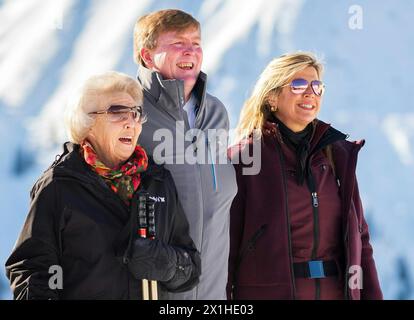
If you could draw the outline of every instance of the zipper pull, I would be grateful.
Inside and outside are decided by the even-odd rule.
[[[211,172],[213,181],[213,188],[216,193],[218,190],[217,182],[216,171],[214,161],[210,147],[210,144],[207,137],[206,139],[206,143],[208,155],[211,162]]]
[[[319,204],[317,194],[316,192],[312,192],[312,201],[313,207],[318,207]]]

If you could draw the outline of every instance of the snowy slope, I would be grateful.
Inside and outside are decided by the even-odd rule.
[[[409,247],[413,239],[414,214],[410,204],[414,188],[414,113],[410,96],[414,82],[407,70],[414,70],[414,32],[410,29],[414,15],[414,2],[402,0],[392,1],[367,0],[358,2],[363,14],[363,27],[360,31],[349,28],[350,8],[354,1],[300,0],[229,0],[181,1],[123,0],[0,0],[0,135],[3,148],[0,154],[0,210],[2,217],[0,228],[0,261],[2,265],[10,252],[28,210],[28,193],[32,184],[59,151],[61,143],[66,139],[62,124],[62,113],[67,96],[84,78],[93,73],[114,69],[134,75],[136,71],[132,58],[132,30],[136,18],[144,13],[163,8],[180,8],[189,12],[201,21],[203,29],[204,69],[209,75],[209,90],[226,104],[234,128],[241,107],[261,71],[273,57],[292,50],[311,50],[324,57],[327,64],[325,79],[327,90],[320,118],[349,134],[352,140],[366,139],[366,144],[361,153],[358,168],[359,181],[367,218],[370,224],[375,256],[384,292],[386,298],[414,298],[414,251]],[[11,298],[5,277],[0,270],[0,298]]]

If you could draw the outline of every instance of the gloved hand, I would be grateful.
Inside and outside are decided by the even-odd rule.
[[[177,253],[175,248],[164,243],[158,240],[152,240],[145,238],[138,238],[133,241],[131,255],[129,259],[128,266],[129,269],[135,278],[153,280],[164,282],[168,281],[174,277],[177,267]]]

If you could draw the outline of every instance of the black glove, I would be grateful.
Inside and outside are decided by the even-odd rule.
[[[132,245],[132,251],[128,263],[128,268],[135,278],[153,280],[164,282],[172,281],[176,282],[175,279],[180,283],[188,280],[191,274],[192,266],[191,258],[185,250],[168,245],[158,240],[152,240],[145,238],[136,238]]]

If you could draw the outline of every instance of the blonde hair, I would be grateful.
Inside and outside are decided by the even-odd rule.
[[[113,71],[95,75],[87,79],[72,98],[68,104],[65,111],[65,124],[69,140],[74,143],[79,144],[85,139],[91,127],[94,125],[96,117],[88,114],[88,112],[97,111],[100,106],[100,96],[102,95],[120,92],[125,92],[130,95],[137,105],[142,105],[143,99],[142,87],[136,80],[125,74]],[[145,118],[140,122],[145,122]]]
[[[269,98],[274,95],[278,95],[282,89],[296,73],[308,67],[314,67],[320,79],[323,72],[323,66],[321,61],[314,55],[308,52],[298,52],[285,54],[272,60],[263,71],[255,85],[252,95],[248,98],[243,107],[240,114],[240,118],[236,130],[236,141],[239,141],[249,136],[256,128],[258,133],[257,137],[260,138],[263,126],[270,113]]]
[[[137,21],[134,28],[134,61],[138,64],[145,65],[140,53],[142,48],[153,49],[157,46],[157,39],[161,33],[171,31],[182,31],[193,28],[200,30],[200,23],[193,17],[189,14],[180,10],[169,9],[165,10],[160,10],[140,17]]]

